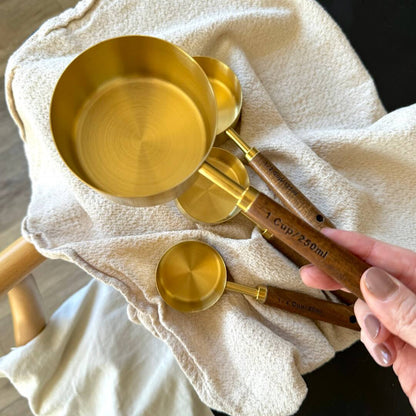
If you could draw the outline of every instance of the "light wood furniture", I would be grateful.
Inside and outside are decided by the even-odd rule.
[[[38,252],[33,245],[28,242],[22,237],[21,237],[14,242],[0,253],[0,293],[10,290],[17,285],[35,268],[45,260],[45,257]]]
[[[46,317],[42,303],[40,294],[34,277],[29,273],[46,259],[32,245],[21,237],[0,253],[0,294],[7,292],[12,315],[15,341],[16,346],[20,346],[25,344],[39,334],[46,325]]]

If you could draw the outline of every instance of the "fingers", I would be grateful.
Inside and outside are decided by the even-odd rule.
[[[334,241],[347,249],[370,264],[382,268],[403,282],[407,287],[416,292],[416,280],[414,276],[416,268],[416,254],[409,250],[382,242],[359,233],[328,228],[324,228],[321,232]],[[339,285],[335,283],[326,275],[318,269],[308,265],[301,268],[301,276],[305,283],[313,287],[330,290],[339,289]]]
[[[372,312],[366,303],[358,299],[354,306],[354,312],[361,329],[361,340],[373,358],[379,365],[386,367],[392,365],[396,357],[396,351],[394,343],[391,340],[391,334]]]
[[[388,244],[359,233],[328,228],[326,228],[320,231],[334,241],[344,247],[370,264],[382,268],[404,283],[407,287],[416,292],[416,281],[415,277],[416,263],[416,255],[413,251],[396,246]]]
[[[368,339],[375,343],[381,343],[387,340],[391,335],[390,331],[386,328],[374,314],[370,309],[366,303],[361,300],[357,300],[354,306],[354,312],[358,322],[363,332],[365,332]]]
[[[393,336],[384,326],[373,313],[365,302],[358,300],[357,301],[354,307],[355,316],[361,328],[361,340],[374,360],[381,366],[386,367],[391,366],[395,361],[397,357],[397,351]]]
[[[391,366],[394,362],[396,358],[396,351],[394,345],[394,343],[389,340],[383,343],[377,343],[372,340],[365,331],[361,331],[361,340],[372,357],[380,366],[386,367]]]
[[[397,336],[410,345],[416,348],[416,295],[403,284],[399,281],[383,270],[373,267],[365,272],[361,280],[361,289],[368,307],[388,331]],[[357,308],[361,308],[360,303]]]
[[[361,339],[370,354],[378,365],[385,367],[392,365],[394,370],[398,377],[403,390],[408,397],[413,407],[416,409],[416,380],[415,376],[416,360],[416,349],[398,337],[390,333],[384,325],[378,320],[365,302],[358,300],[355,305],[354,310],[358,322],[362,329],[361,334]]]
[[[300,268],[300,275],[304,283],[308,286],[321,289],[330,290],[336,290],[341,288],[342,286],[327,275],[319,270],[316,266],[311,265],[307,265]]]

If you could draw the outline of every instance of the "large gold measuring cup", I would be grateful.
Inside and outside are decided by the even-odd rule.
[[[207,156],[215,140],[216,124],[216,104],[211,87],[204,73],[192,58],[178,47],[161,39],[145,36],[127,36],[107,40],[91,47],[75,58],[64,71],[57,84],[52,99],[50,113],[51,127],[56,147],[62,158],[74,174],[89,186],[118,203],[137,206],[151,206],[169,201],[180,195],[195,178],[195,174]]]

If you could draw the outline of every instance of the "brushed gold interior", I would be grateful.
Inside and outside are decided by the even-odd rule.
[[[89,182],[97,188],[111,194],[129,196],[144,196],[165,191],[175,186],[192,173],[204,157],[207,143],[194,137],[205,137],[204,124],[198,110],[192,101],[178,87],[159,79],[124,78],[108,82],[88,99],[79,113],[75,126],[74,147],[77,157]],[[182,114],[184,123],[178,123],[177,114]]]
[[[196,241],[184,241],[170,248],[162,257],[158,265],[156,273],[156,283],[159,293],[168,305],[182,312],[189,312],[205,310],[214,304],[221,296],[225,289],[227,274],[225,263],[219,253],[210,246],[202,242]]]
[[[72,172],[88,185],[112,199],[128,205],[153,205],[171,200],[181,194],[193,181],[192,177],[206,158],[214,141],[216,129],[216,104],[212,88],[204,72],[192,58],[176,46],[160,39],[143,36],[129,36],[107,40],[94,46],[77,57],[66,69],[59,80],[54,93],[51,105],[51,127],[57,149]]]
[[[213,78],[209,78],[212,87],[217,101],[217,114],[218,118],[217,129],[217,134],[221,133],[231,126],[234,121],[239,114],[238,107],[235,97],[230,91],[224,83],[218,80]]]
[[[214,58],[201,56],[193,57],[205,72],[210,82],[214,92],[217,106],[217,133],[216,145],[220,144],[228,138],[224,133],[226,130],[236,125],[242,108],[242,94],[241,85],[235,73],[224,63]]]
[[[181,312],[197,312],[207,309],[215,304],[220,298],[225,290],[246,295],[253,297],[261,303],[264,303],[267,297],[267,288],[263,286],[253,287],[227,281],[227,270],[223,258],[214,248],[203,242],[193,240],[191,241],[184,241],[170,248],[162,257],[158,265],[156,273],[156,285],[160,295],[168,305]]]
[[[193,184],[183,193],[177,198],[176,202],[179,209],[187,216],[193,220],[199,222],[214,224],[220,223],[228,220],[239,213],[240,209],[236,203],[236,199],[228,192],[227,192],[201,174],[198,174],[197,178]],[[235,156],[224,149],[213,147],[207,159],[208,162],[236,182],[245,188],[249,186],[249,177],[246,169],[240,160]]]

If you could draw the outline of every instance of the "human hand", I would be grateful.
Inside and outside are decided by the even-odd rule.
[[[416,411],[416,253],[406,249],[387,244],[358,233],[326,228],[321,232],[373,266],[363,273],[360,284],[361,290],[366,302],[357,299],[354,308],[357,320],[361,328],[361,339],[374,360],[381,366],[388,366],[393,365],[393,370],[398,377],[403,390],[409,399],[412,406]],[[326,275],[313,265],[308,265],[301,268],[300,273],[305,284],[312,287],[329,290],[333,290],[342,288],[339,284]]]

